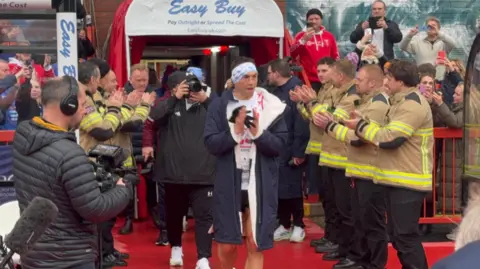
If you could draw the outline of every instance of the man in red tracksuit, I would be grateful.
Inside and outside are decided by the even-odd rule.
[[[330,57],[336,60],[339,60],[339,54],[335,37],[332,33],[326,31],[324,26],[322,26],[323,18],[322,12],[318,9],[311,9],[306,13],[307,24],[307,28],[295,35],[295,42],[291,47],[291,54],[294,59],[299,57],[301,65],[302,65],[313,88],[318,92],[322,85],[317,75],[317,64],[319,60],[325,57]]]

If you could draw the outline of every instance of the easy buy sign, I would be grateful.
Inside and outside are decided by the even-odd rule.
[[[25,10],[26,9],[51,9],[52,1],[50,0],[0,0],[0,10],[15,9]]]
[[[130,6],[126,15],[125,31],[127,36],[153,36],[172,35],[181,36],[204,35],[227,36],[250,36],[273,37],[284,37],[284,27],[283,16],[278,6],[274,0],[134,0]]]

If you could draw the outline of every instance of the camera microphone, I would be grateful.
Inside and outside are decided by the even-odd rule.
[[[0,268],[4,268],[12,258],[15,252],[21,255],[27,253],[30,249],[34,245],[57,216],[58,212],[57,206],[51,201],[47,199],[39,197],[35,197],[25,209],[16,223],[12,231],[6,236],[5,243],[9,250],[8,254],[3,259],[0,264]]]

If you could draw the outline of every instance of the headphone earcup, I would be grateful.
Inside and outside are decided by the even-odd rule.
[[[78,100],[76,95],[70,95],[61,102],[60,108],[63,114],[67,116],[71,116],[75,114],[77,112],[78,108]]]

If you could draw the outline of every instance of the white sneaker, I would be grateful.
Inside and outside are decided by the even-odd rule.
[[[290,238],[290,242],[296,242],[298,243],[303,242],[303,241],[305,237],[305,233],[304,229],[300,227],[294,226],[293,231]]]
[[[195,269],[211,269],[209,265],[209,262],[207,258],[203,258],[199,260],[198,259]]]
[[[188,223],[187,218],[185,215],[183,218],[183,232],[186,232],[188,227]]]
[[[277,241],[287,240],[290,239],[291,235],[291,234],[290,230],[288,230],[282,225],[281,225],[275,230],[274,235],[274,240]]]
[[[446,238],[452,241],[455,241],[456,239],[456,238],[458,231],[458,227],[457,227],[455,228],[451,231],[451,232],[446,235]]]
[[[183,266],[183,254],[182,247],[172,247],[171,251],[170,266]]]

